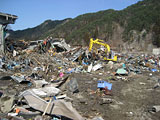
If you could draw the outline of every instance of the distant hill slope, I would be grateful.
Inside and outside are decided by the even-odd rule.
[[[11,38],[18,40],[22,39],[27,40],[37,40],[41,38],[41,36],[46,35],[46,33],[52,29],[52,30],[54,29],[59,25],[69,20],[70,19],[67,19],[63,20],[57,20],[53,21],[51,20],[47,20],[43,23],[33,28],[30,28],[22,30],[12,31],[12,30],[8,32],[11,34],[10,37]]]
[[[73,19],[71,19],[67,22],[63,22],[63,24],[60,24],[55,27],[48,29],[50,30],[41,31],[40,35],[38,36],[37,32],[35,32],[38,39],[39,38],[44,38],[48,36],[59,37],[64,37],[67,41],[68,43],[73,44],[77,44],[88,45],[89,41],[89,38],[93,37],[102,39],[106,41],[112,45],[110,46],[124,46],[124,42],[128,44],[134,43],[131,47],[135,46],[136,47],[144,47],[148,49],[146,44],[150,44],[153,43],[153,45],[160,46],[160,4],[159,0],[143,0],[122,10],[118,11],[112,9],[101,11],[94,13],[90,13],[82,15],[79,16]],[[26,37],[28,34],[28,39],[33,36],[26,33]],[[34,28],[31,33],[34,37]],[[17,34],[24,31],[17,31],[14,34],[17,32]],[[23,34],[22,36],[18,38],[23,39]],[[134,45],[139,45],[137,46]]]

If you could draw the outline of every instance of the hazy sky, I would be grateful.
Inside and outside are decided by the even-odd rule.
[[[123,9],[132,4],[137,3],[137,1],[141,1],[139,0],[0,0],[0,12],[12,14],[18,16],[18,19],[17,19],[15,24],[10,27],[14,30],[24,29],[34,27],[40,24],[46,20],[48,19],[57,20],[61,20],[67,18],[74,18],[79,15],[92,12],[96,12],[102,10],[112,9],[119,10]]]

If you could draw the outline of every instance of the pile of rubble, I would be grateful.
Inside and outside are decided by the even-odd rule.
[[[13,119],[17,120],[30,119],[40,120],[38,119],[66,120],[68,119],[79,120],[89,119],[96,120],[103,120],[102,116],[96,112],[92,108],[92,112],[98,114],[86,113],[85,108],[77,110],[78,106],[82,104],[86,105],[89,104],[87,100],[88,98],[81,97],[81,93],[87,96],[94,95],[91,98],[91,102],[95,97],[100,105],[105,104],[109,104],[116,101],[111,97],[114,96],[112,86],[118,81],[129,81],[134,78],[145,73],[149,74],[149,76],[153,76],[153,73],[158,73],[160,65],[159,57],[153,55],[143,54],[123,54],[117,53],[118,58],[117,62],[103,60],[101,54],[96,54],[92,51],[90,53],[87,47],[77,46],[72,47],[66,43],[64,39],[56,39],[48,38],[45,40],[35,41],[35,45],[29,43],[27,48],[16,49],[16,47],[10,46],[6,47],[9,49],[6,56],[1,56],[0,63],[1,82],[0,86],[0,119]],[[88,79],[87,82],[80,81],[80,79]],[[156,88],[160,86],[158,81],[154,88]],[[159,108],[154,106],[155,110],[159,110]],[[91,76],[87,77],[82,78],[84,76]],[[78,99],[79,103],[75,100]]]

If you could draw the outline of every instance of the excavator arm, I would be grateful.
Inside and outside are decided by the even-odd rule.
[[[107,53],[105,54],[110,53],[110,46],[108,44],[104,43],[104,41],[99,39],[93,40],[93,38],[91,38],[90,41],[89,47],[89,51],[91,51],[94,43],[95,44],[96,44],[104,46],[107,50]],[[117,56],[113,56],[113,59],[109,59],[105,57],[104,56],[104,60],[106,60],[117,61]]]
[[[94,40],[93,39],[93,38],[91,38],[90,41],[89,47],[89,51],[91,51],[93,46],[93,44],[98,44],[103,46],[107,48],[107,52],[110,52],[110,46],[107,44],[103,42],[105,41],[101,40],[98,39]]]

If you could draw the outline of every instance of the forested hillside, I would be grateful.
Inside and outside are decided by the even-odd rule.
[[[53,21],[51,20],[47,20],[43,23],[33,28],[30,28],[23,30],[12,31],[12,30],[8,32],[11,34],[10,37],[11,38],[18,40],[22,39],[27,40],[37,40],[41,38],[41,36],[46,35],[46,33],[48,33],[52,28],[52,30],[56,28],[58,25],[63,23],[67,21],[68,20],[70,19],[67,19],[63,20],[57,20]]]
[[[77,18],[67,20],[67,22],[61,21],[49,21],[48,20],[48,25],[45,25],[46,21],[39,26],[44,25],[44,27],[40,27],[38,26],[34,28],[29,29],[22,31],[18,31],[12,32],[12,36],[17,39],[42,39],[48,36],[57,37],[62,37],[66,39],[68,43],[74,44],[78,44],[87,45],[89,41],[89,38],[93,37],[97,38],[97,37],[106,41],[112,41],[112,39],[118,39],[116,38],[122,39],[123,42],[132,42],[135,38],[135,33],[139,38],[136,39],[143,39],[145,40],[146,35],[150,33],[152,37],[151,38],[154,45],[160,46],[160,1],[158,0],[143,0],[122,10],[119,11],[111,9],[97,12],[95,13],[89,13],[75,17]],[[118,37],[117,35],[116,31],[117,33],[118,31]],[[52,25],[49,24],[50,22]]]

